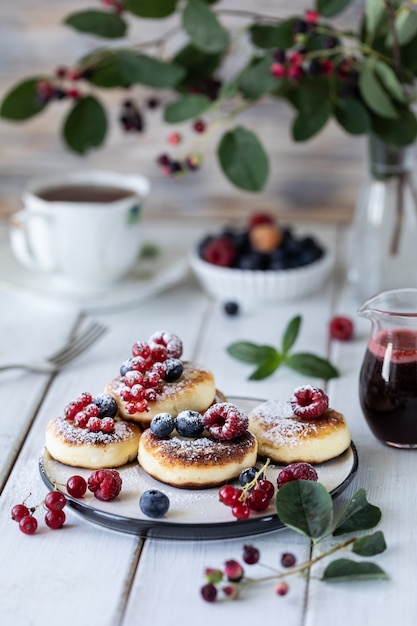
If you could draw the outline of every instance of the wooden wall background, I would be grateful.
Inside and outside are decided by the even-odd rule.
[[[297,220],[311,217],[319,220],[350,221],[362,174],[365,140],[351,137],[332,124],[317,137],[306,143],[296,145],[291,141],[289,131],[292,113],[283,103],[265,101],[240,119],[240,123],[255,128],[272,158],[272,170],[266,190],[260,194],[243,193],[232,186],[221,175],[212,149],[207,151],[203,170],[179,180],[170,180],[162,177],[155,163],[155,157],[166,148],[166,136],[172,128],[161,124],[157,110],[148,115],[148,130],[142,135],[126,135],[117,126],[118,105],[125,95],[112,93],[108,100],[113,104],[111,134],[104,147],[85,157],[75,156],[67,151],[60,138],[59,129],[66,103],[56,103],[45,112],[27,122],[13,124],[0,119],[0,213],[7,214],[19,208],[21,190],[29,177],[82,169],[107,168],[129,172],[136,171],[149,177],[152,184],[152,194],[146,207],[150,216],[211,216],[225,220],[244,215],[254,210],[273,210],[286,219]],[[0,0],[0,97],[16,82],[27,76],[44,72],[49,73],[58,65],[70,66],[81,54],[96,48],[97,39],[81,35],[62,25],[62,19],[71,12],[100,5],[98,0]],[[288,15],[311,6],[306,0],[226,0],[225,6],[250,9],[270,15]],[[142,21],[139,27],[136,22],[129,37],[134,42],[145,25],[147,38],[160,32],[161,24],[157,21]],[[343,24],[357,20],[358,8],[354,7],[343,16]],[[211,148],[215,146],[217,137],[213,137]]]

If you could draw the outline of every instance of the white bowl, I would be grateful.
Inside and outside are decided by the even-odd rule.
[[[273,303],[299,299],[319,290],[328,278],[334,264],[334,256],[326,249],[321,258],[305,266],[282,270],[245,270],[221,267],[207,262],[201,259],[196,252],[192,253],[189,260],[192,270],[207,293],[217,300],[225,303],[233,301],[243,305],[253,306],[264,303]]]

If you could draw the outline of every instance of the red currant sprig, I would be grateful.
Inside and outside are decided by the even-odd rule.
[[[58,529],[62,527],[66,520],[65,514],[63,510],[67,502],[65,495],[55,489],[54,491],[48,492],[44,500],[36,506],[28,507],[23,503],[15,505],[12,509],[11,514],[13,520],[19,523],[19,528],[24,534],[31,535],[35,533],[38,527],[38,522],[34,514],[42,505],[47,509],[44,517],[46,525],[52,529]]]
[[[224,485],[219,490],[219,500],[227,506],[231,507],[232,514],[236,519],[243,520],[248,518],[252,512],[260,512],[266,510],[275,492],[275,488],[272,482],[265,478],[265,471],[270,462],[269,458],[265,463],[255,474],[254,478],[241,487],[237,487],[232,485]]]

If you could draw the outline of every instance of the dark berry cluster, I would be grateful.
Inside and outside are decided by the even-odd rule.
[[[132,356],[124,362],[120,368],[121,381],[117,393],[125,402],[125,409],[130,414],[146,411],[149,402],[156,400],[158,390],[164,382],[173,382],[181,376],[183,371],[183,365],[180,359],[183,348],[182,343],[179,337],[166,331],[159,331],[152,334],[147,342],[139,341],[132,346]]]
[[[198,254],[204,261],[218,266],[248,270],[285,270],[308,265],[320,259],[325,254],[322,247],[312,236],[298,237],[287,227],[280,227],[271,215],[263,213],[256,213],[249,220],[247,224],[243,229],[227,228],[217,235],[209,234],[198,244]]]
[[[172,177],[179,177],[184,175],[188,172],[194,172],[200,169],[202,162],[202,155],[196,152],[192,152],[181,158],[173,157],[166,153],[160,154],[157,158],[157,162],[165,176]],[[192,124],[192,129],[195,133],[200,134],[205,133],[207,125],[203,119],[195,119]],[[183,140],[183,136],[178,132],[171,132],[167,138],[167,142],[174,147],[180,145]]]
[[[82,97],[79,89],[74,87],[64,87],[62,84],[55,81],[45,80],[40,80],[36,86],[36,94],[38,101],[42,104],[46,104],[53,100],[62,100],[67,98],[77,100]]]
[[[272,482],[267,479],[265,475],[265,470],[268,464],[268,461],[262,468],[252,467],[242,471],[239,478],[240,487],[232,485],[224,485],[219,490],[219,501],[230,507],[233,516],[240,520],[248,519],[252,512],[260,512],[267,509],[275,493],[275,488]]]
[[[208,602],[215,602],[221,593],[224,599],[234,600],[238,598],[241,588],[246,585],[267,580],[275,580],[275,593],[280,596],[286,595],[289,590],[289,586],[284,579],[291,574],[296,573],[296,570],[285,572],[280,571],[268,565],[267,567],[272,573],[267,579],[255,579],[245,577],[245,570],[243,565],[235,559],[227,559],[224,564],[223,569],[211,568],[206,568],[204,573],[206,582],[201,589],[201,595],[204,600]],[[251,544],[243,545],[242,561],[248,565],[252,565],[260,563],[260,550]],[[281,566],[287,569],[292,568],[296,565],[296,557],[291,553],[283,553],[280,560]]]
[[[114,398],[108,394],[100,394],[94,398],[89,392],[84,392],[74,400],[67,404],[64,410],[64,416],[66,420],[71,421],[75,425],[93,432],[100,432],[109,433],[114,431],[114,418],[117,413],[117,404]]]

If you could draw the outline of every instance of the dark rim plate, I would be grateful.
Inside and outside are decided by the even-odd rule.
[[[42,479],[49,489],[53,489],[55,485],[67,495],[69,507],[88,521],[113,530],[146,538],[190,540],[209,540],[241,537],[260,534],[285,528],[276,514],[272,500],[269,508],[265,512],[253,514],[246,520],[237,520],[233,518],[230,509],[218,501],[218,488],[203,490],[183,490],[165,485],[153,479],[144,472],[137,463],[132,463],[118,469],[122,478],[123,486],[122,492],[116,500],[107,503],[97,500],[92,493],[87,492],[83,499],[75,499],[67,494],[64,486],[70,476],[78,474],[87,478],[93,471],[64,465],[52,459],[45,449],[39,459],[39,468]],[[315,466],[321,481],[334,499],[338,496],[350,485],[358,468],[358,456],[356,447],[352,441],[350,447],[341,455],[335,459]],[[138,504],[140,494],[147,489],[158,489],[166,493],[170,499],[170,509],[163,519],[150,519],[143,515]],[[247,412],[264,400],[237,397],[232,397],[228,399]],[[267,470],[267,477],[276,485],[276,477],[282,466],[270,465]]]

